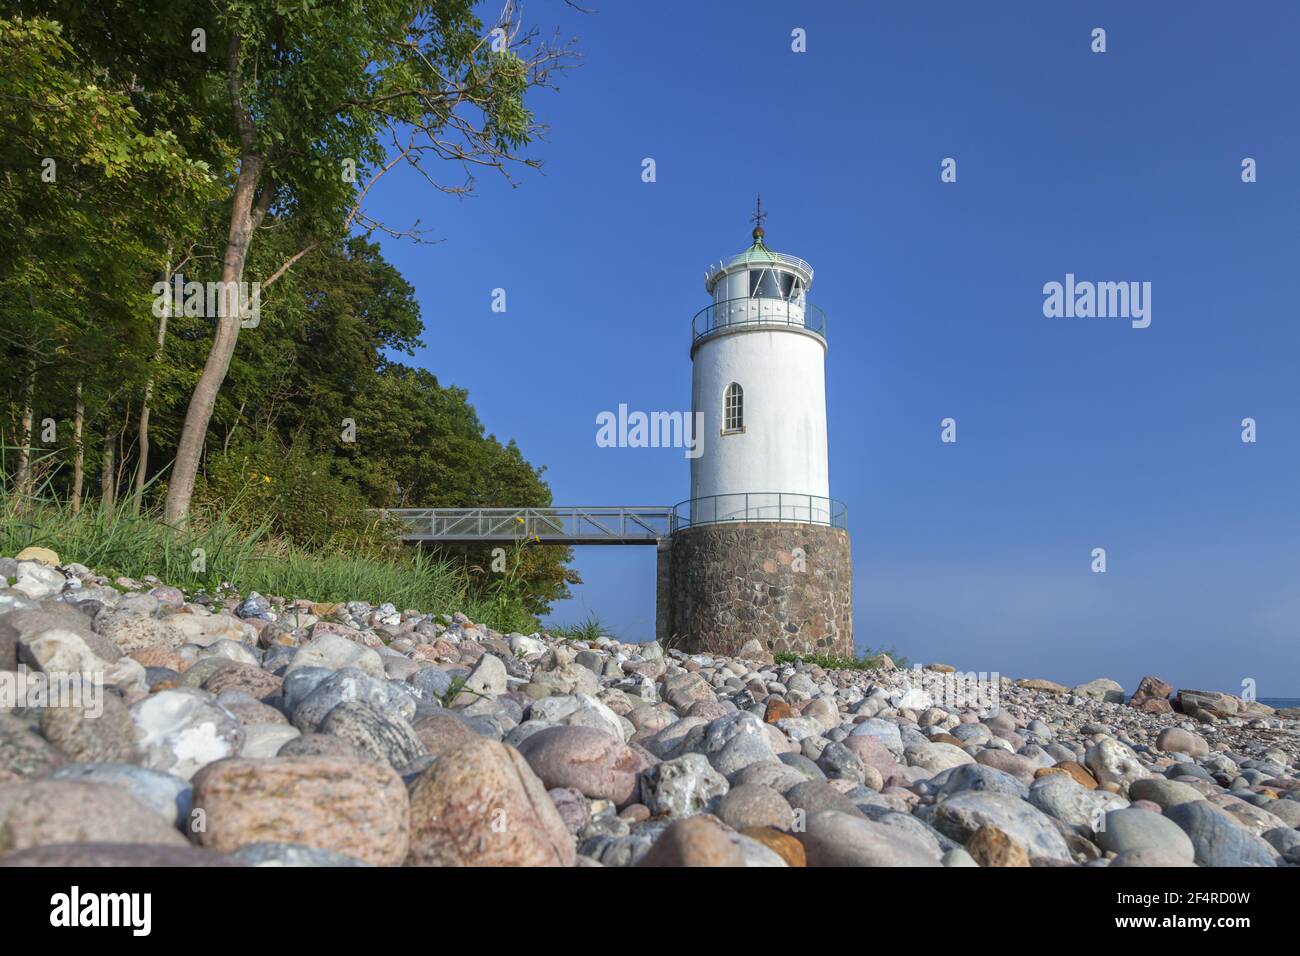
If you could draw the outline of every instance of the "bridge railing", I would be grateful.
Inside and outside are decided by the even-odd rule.
[[[407,539],[452,542],[526,542],[564,544],[581,543],[597,544],[641,543],[652,544],[671,534],[673,509],[665,506],[610,506],[606,507],[415,509],[387,509],[381,514],[402,521],[408,528]]]
[[[802,523],[847,528],[847,507],[841,502],[825,497],[783,492],[750,492],[710,496],[684,501],[675,506],[619,506],[599,507],[386,509],[379,513],[406,524],[405,540],[458,543],[622,544],[653,544],[691,526],[736,521]]]

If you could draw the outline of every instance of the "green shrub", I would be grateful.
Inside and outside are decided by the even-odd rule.
[[[377,550],[396,550],[400,545],[400,525],[382,520],[370,507],[358,486],[335,473],[333,457],[296,445],[285,447],[273,436],[209,457],[205,474],[196,484],[195,501],[245,528],[265,526],[270,534],[302,547],[344,549],[372,553]]]
[[[775,654],[774,659],[776,664],[792,664],[802,662],[818,666],[825,670],[867,670],[876,669],[881,654],[888,654],[897,667],[904,669],[909,666],[905,658],[897,654],[892,648],[887,651],[869,651],[860,657],[854,657],[838,655],[812,655],[783,652]]]

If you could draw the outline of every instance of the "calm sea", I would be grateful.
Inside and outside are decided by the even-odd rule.
[[[1300,698],[1264,698],[1262,697],[1257,700],[1261,703],[1274,708],[1296,707],[1300,707]]]

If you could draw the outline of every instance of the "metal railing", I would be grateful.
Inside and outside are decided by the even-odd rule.
[[[847,508],[844,503],[827,497],[777,492],[771,493],[748,492],[701,497],[678,503],[673,509],[672,528],[673,532],[698,525],[720,523],[733,521],[807,523],[847,529]]]
[[[382,509],[380,515],[398,520],[407,525],[404,540],[452,543],[529,543],[563,545],[590,544],[655,544],[675,532],[698,525],[735,521],[801,523],[847,528],[847,508],[843,503],[829,498],[801,494],[748,492],[695,498],[670,506],[621,506],[599,507]]]
[[[673,509],[667,506],[612,506],[606,507],[387,509],[380,514],[401,520],[409,528],[404,540],[456,543],[529,542],[544,544],[654,544],[671,533]]]
[[[797,327],[825,338],[826,316],[820,308],[806,301],[790,301],[778,298],[758,297],[737,297],[714,303],[696,313],[692,320],[692,341],[694,342],[711,334],[737,327],[757,326]]]
[[[770,257],[777,262],[803,271],[812,279],[814,272],[810,264],[798,257],[771,251],[763,247],[762,257]],[[734,259],[714,264],[706,271],[706,284],[711,285],[717,277],[732,267]],[[760,266],[760,261],[735,263],[736,268],[754,268]]]

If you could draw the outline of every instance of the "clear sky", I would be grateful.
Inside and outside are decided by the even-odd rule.
[[[532,152],[546,164],[513,189],[488,177],[471,200],[439,195],[408,175],[384,181],[374,209],[399,228],[419,219],[437,245],[384,240],[386,254],[416,286],[428,333],[417,363],[468,391],[487,429],[544,466],[557,504],[671,504],[689,496],[689,464],[679,450],[598,448],[595,415],[607,409],[688,410],[690,317],[706,303],[704,268],[747,246],[755,192],[762,191],[769,246],[810,260],[817,275],[811,298],[829,314],[827,367],[832,495],[848,504],[854,556],[854,625],[859,648],[893,645],[912,660],[1072,683],[1108,675],[1131,689],[1148,672],[1181,686],[1236,690],[1252,678],[1261,697],[1300,696],[1300,377],[1297,373],[1300,289],[1300,5],[1290,2],[764,2],[654,3],[590,0],[591,16],[534,0],[525,13],[578,39],[582,64],[532,103],[551,130]],[[625,640],[653,637],[654,549],[588,547],[575,552],[584,583],[551,617],[562,624],[594,612]],[[1082,280],[1151,282],[1151,326],[1140,330],[1124,319],[1045,318],[1043,286],[1070,273]],[[939,441],[943,418],[957,420],[957,443]],[[941,161],[956,159],[957,182],[941,183]],[[1244,417],[1257,420],[1258,442],[1242,443]],[[1243,158],[1256,159],[1258,182],[1242,183]],[[1093,27],[1106,29],[1106,53],[1091,52]],[[807,53],[791,52],[793,29],[806,29]],[[491,311],[492,289],[506,289],[507,312]],[[1090,570],[1097,547],[1106,549],[1107,573]],[[655,159],[657,182],[642,182],[644,158]]]

